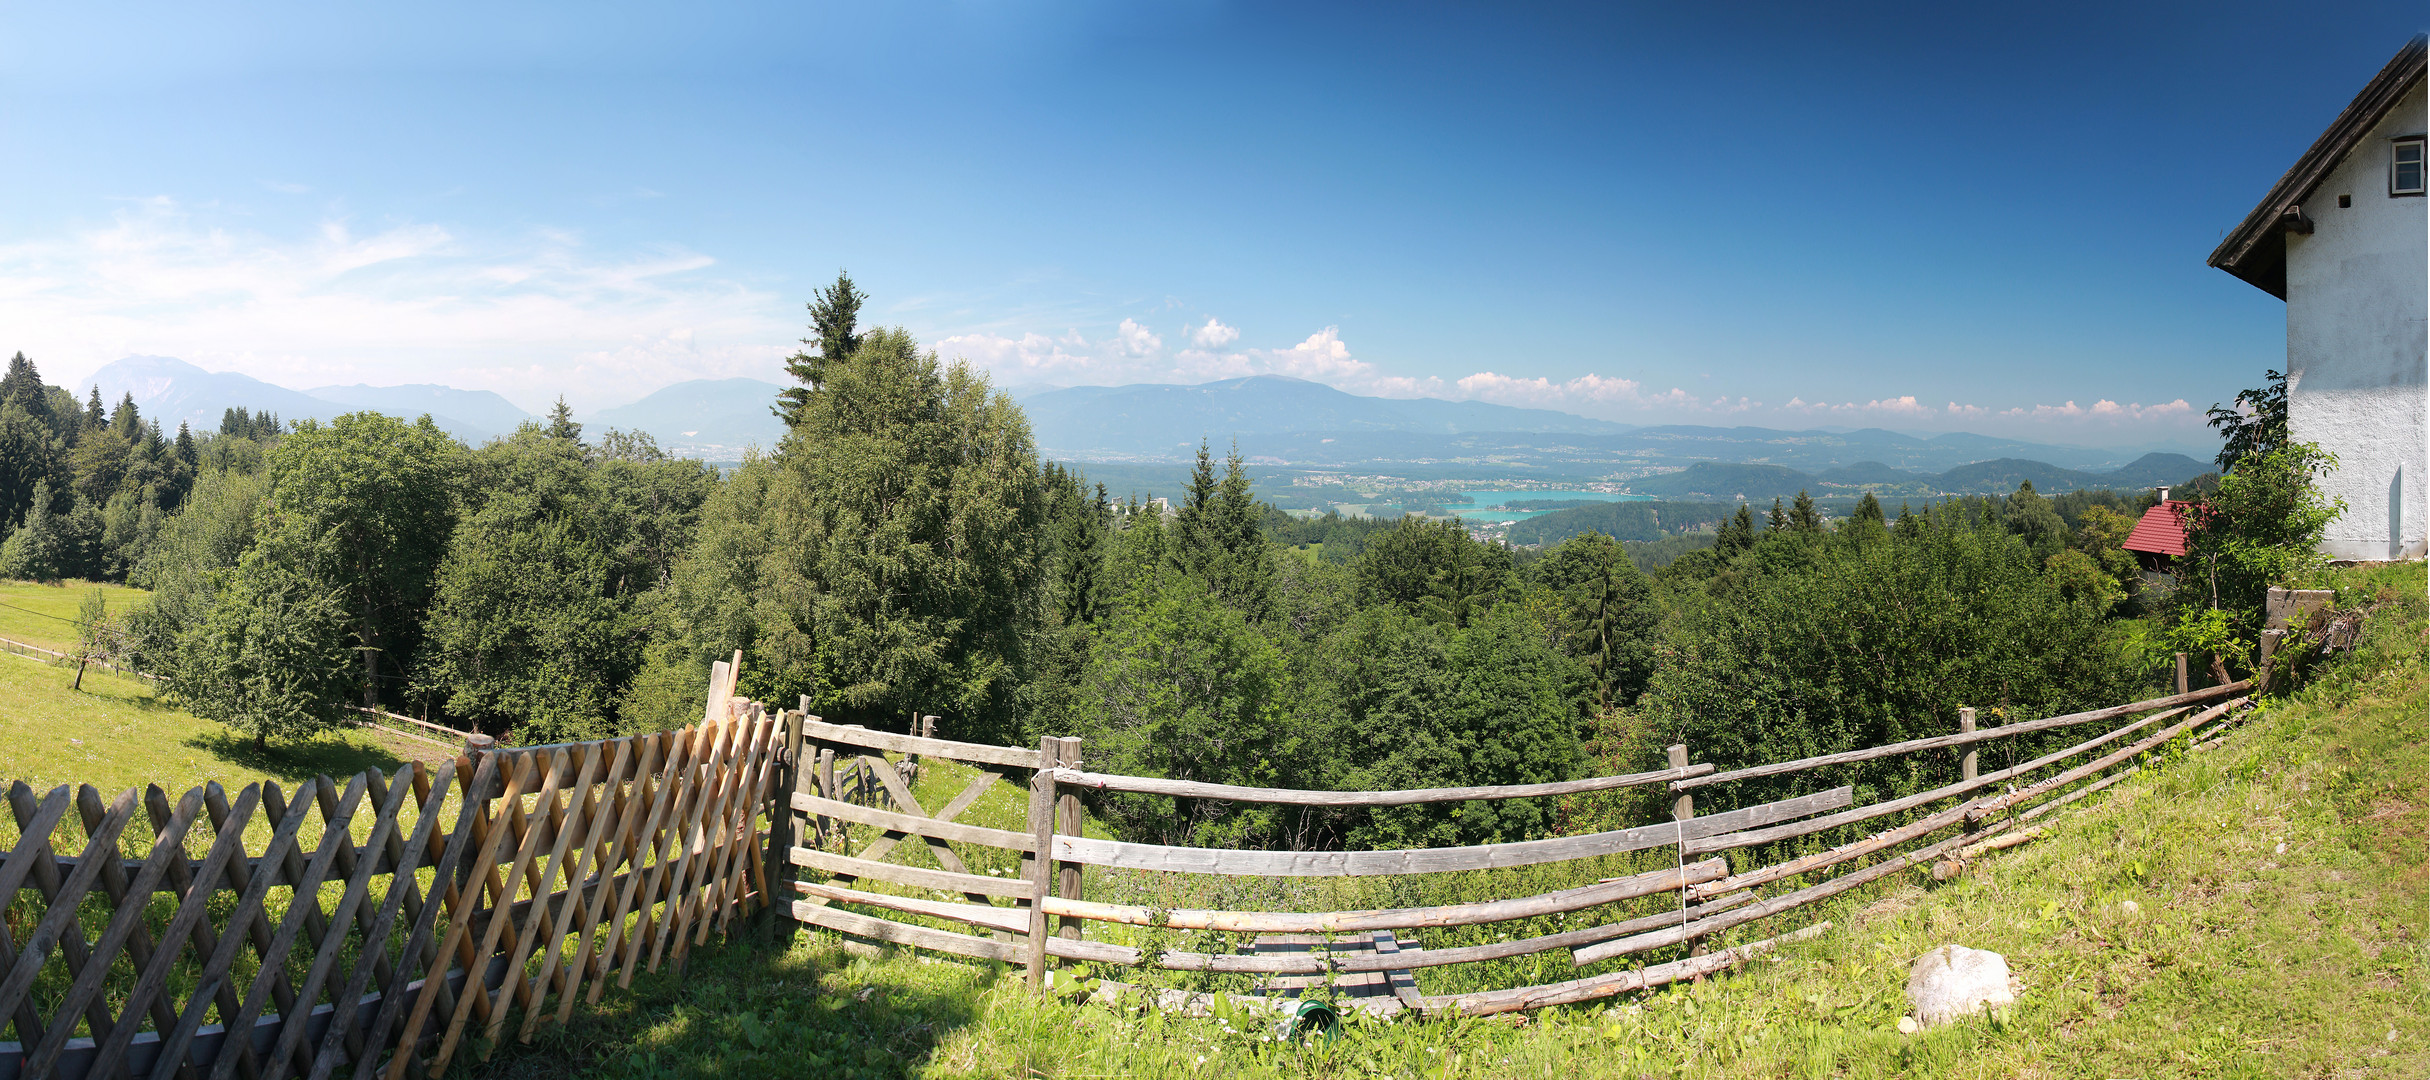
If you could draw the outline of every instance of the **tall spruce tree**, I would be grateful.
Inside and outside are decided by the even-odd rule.
[[[813,337],[801,339],[802,344],[815,347],[816,352],[804,351],[787,358],[787,371],[803,385],[780,390],[774,413],[790,427],[800,423],[811,394],[823,386],[830,368],[850,356],[859,346],[863,336],[857,332],[857,313],[867,298],[850,279],[848,273],[841,271],[835,283],[820,291],[807,306],[812,314]]]
[[[873,330],[845,355],[825,359],[774,459],[748,459],[704,509],[695,548],[676,575],[681,645],[655,654],[649,686],[691,681],[712,657],[740,648],[745,652],[745,688],[755,697],[784,701],[808,694],[814,711],[831,720],[901,726],[914,711],[941,715],[972,740],[1007,740],[1020,736],[1014,698],[1027,666],[1024,640],[1039,615],[1043,522],[1039,467],[1027,424],[1017,405],[966,364],[943,365],[903,330]]]
[[[1817,533],[1823,529],[1823,519],[1815,503],[1806,491],[1801,489],[1792,506],[1789,519],[1791,528],[1802,533]]]

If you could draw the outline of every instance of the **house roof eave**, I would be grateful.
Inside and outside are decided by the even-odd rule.
[[[2207,263],[2285,300],[2285,258],[2282,224],[2290,218],[2347,155],[2425,75],[2425,58],[2430,56],[2430,35],[2416,34],[2370,81],[2209,257]]]

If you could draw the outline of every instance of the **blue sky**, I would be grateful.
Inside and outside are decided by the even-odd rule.
[[[166,354],[287,384],[438,382],[597,409],[686,377],[780,377],[811,291],[846,266],[874,298],[866,315],[992,369],[1000,383],[1098,384],[1285,372],[1365,393],[1483,398],[1630,421],[1978,430],[2099,446],[2200,440],[2199,412],[2283,361],[2283,306],[2202,259],[2425,17],[2416,5],[1968,6],[1556,6],[906,3],[752,8],[448,5],[0,6],[0,336],[64,381],[129,353]]]

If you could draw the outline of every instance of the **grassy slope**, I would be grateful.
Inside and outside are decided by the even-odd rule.
[[[438,748],[358,729],[337,733],[311,743],[272,745],[267,753],[255,753],[247,739],[162,701],[144,680],[88,669],[81,691],[71,689],[73,669],[0,654],[0,781],[23,780],[40,791],[61,783],[89,783],[108,794],[155,782],[174,795],[210,779],[232,788],[266,778],[288,784],[320,774],[343,778],[371,767],[391,770],[402,760],[438,752]]]
[[[1354,1025],[1338,1044],[1303,1051],[1260,1040],[1257,1028],[1031,999],[1012,973],[906,955],[857,960],[807,934],[781,952],[749,941],[699,954],[687,979],[645,975],[595,1017],[468,1071],[504,1076],[1445,1076],[2419,1076],[2430,1070],[2424,852],[2425,580],[2416,566],[2340,575],[2339,582],[2386,597],[2365,648],[2292,700],[2275,704],[2210,753],[2168,752],[2109,794],[2055,816],[2050,839],[1997,855],[1945,886],[1911,874],[1811,913],[1838,922],[1835,931],[1730,976],[1610,1003],[1512,1018]],[[1949,941],[2004,953],[2025,989],[2007,1014],[1910,1037],[1896,1033],[1909,959]]]
[[[0,581],[0,636],[59,651],[74,647],[78,632],[72,622],[84,597],[96,586],[82,581],[51,585],[21,581]],[[121,614],[149,594],[144,590],[113,584],[101,584],[111,615]]]

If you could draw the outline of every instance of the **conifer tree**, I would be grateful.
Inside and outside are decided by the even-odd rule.
[[[48,581],[61,577],[61,542],[59,521],[51,508],[51,489],[47,479],[34,483],[31,500],[21,525],[9,533],[5,542],[0,542],[0,578]]]
[[[108,420],[97,385],[91,387],[86,408],[84,427],[88,430],[100,428],[107,424]]]
[[[544,434],[551,438],[562,440],[577,446],[581,445],[582,425],[573,420],[570,409],[561,394],[550,411]]]
[[[857,332],[857,313],[867,298],[854,284],[846,272],[840,271],[836,283],[824,289],[807,305],[813,316],[812,328],[816,337],[801,339],[802,344],[816,347],[816,352],[801,351],[787,358],[787,371],[803,385],[780,391],[774,413],[792,427],[801,421],[811,393],[823,387],[830,367],[849,357],[859,346],[863,336]]]
[[[1722,524],[1716,536],[1715,550],[1718,555],[1725,559],[1753,547],[1755,540],[1755,531],[1753,514],[1749,505],[1742,502],[1733,516]]]
[[[138,408],[133,400],[131,392],[123,393],[121,401],[111,415],[110,424],[113,434],[131,442],[139,436],[141,419]]]
[[[1806,491],[1801,490],[1794,503],[1790,515],[1791,527],[1799,532],[1812,533],[1821,532],[1823,525],[1822,518],[1814,502]]]
[[[1787,528],[1789,523],[1788,516],[1781,499],[1776,497],[1773,507],[1768,511],[1766,530],[1770,532],[1780,532]]]
[[[1874,494],[1868,491],[1862,497],[1855,511],[1853,520],[1867,522],[1878,525],[1883,524],[1885,520],[1883,508]]]

